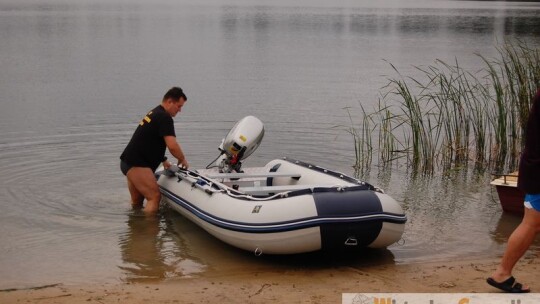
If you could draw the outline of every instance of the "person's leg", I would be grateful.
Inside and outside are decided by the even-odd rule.
[[[136,189],[135,185],[131,182],[129,178],[127,178],[127,174],[132,167],[128,164],[122,160],[121,159],[120,166],[121,171],[126,177],[127,182],[128,186],[128,189],[130,193],[132,203],[132,208],[135,209],[141,209],[143,206],[144,196]]]
[[[136,189],[135,185],[131,182],[129,178],[127,178],[127,183],[131,198],[131,204],[133,209],[142,209],[143,207],[144,196]]]
[[[137,206],[138,202],[140,202],[139,197],[137,197],[137,193],[141,194],[147,200],[146,205],[144,208],[145,213],[154,214],[158,211],[159,207],[159,203],[161,199],[161,196],[157,182],[155,178],[154,173],[150,168],[138,167],[133,167],[128,171],[127,175],[128,181],[128,185],[130,185],[130,194],[134,189],[135,199],[132,193],[132,202]]]
[[[491,278],[498,282],[503,282],[512,276],[512,271],[518,260],[522,257],[534,240],[538,232],[540,232],[540,212],[529,208],[525,208],[525,213],[522,221],[518,227],[514,231],[509,238],[506,250],[499,265]],[[528,289],[528,286],[523,286],[523,289]]]

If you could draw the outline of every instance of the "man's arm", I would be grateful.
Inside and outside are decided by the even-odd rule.
[[[176,136],[164,136],[164,139],[167,147],[169,151],[174,157],[178,159],[178,165],[180,165],[188,169],[189,165],[180,146],[176,140]]]

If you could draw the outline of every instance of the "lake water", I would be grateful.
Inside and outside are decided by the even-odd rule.
[[[125,180],[118,169],[119,156],[143,114],[157,104],[166,90],[175,84],[185,89],[189,101],[175,120],[177,135],[193,168],[203,167],[217,155],[217,145],[236,121],[247,115],[257,115],[266,125],[264,142],[244,164],[257,166],[284,155],[354,175],[354,143],[345,130],[349,125],[348,106],[354,118],[359,117],[360,105],[374,107],[389,76],[396,76],[389,63],[395,65],[403,75],[414,76],[415,66],[432,64],[438,58],[449,62],[457,58],[462,66],[473,71],[484,66],[477,54],[497,58],[497,46],[506,39],[519,38],[537,48],[540,44],[540,3],[473,1],[334,1],[312,0],[136,1],[0,0],[0,229],[0,289],[60,283],[126,282],[197,276],[209,274],[284,268],[294,265],[329,265],[316,255],[311,258],[283,257],[256,257],[223,244],[172,211],[164,209],[158,219],[148,220],[131,212]],[[499,255],[519,217],[502,214],[488,175],[473,177],[460,171],[451,176],[412,179],[404,166],[396,166],[392,171],[380,172],[375,167],[365,179],[380,186],[403,205],[409,218],[403,241],[372,257],[360,256],[346,260],[350,265],[401,263]]]

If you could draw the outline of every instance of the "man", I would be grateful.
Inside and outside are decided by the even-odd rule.
[[[181,109],[188,99],[180,87],[172,87],[164,96],[160,105],[152,110],[141,120],[130,141],[121,155],[121,170],[127,178],[128,187],[131,197],[133,208],[143,208],[143,199],[146,199],[146,205],[143,210],[147,215],[152,215],[157,213],[161,196],[154,172],[162,161],[165,168],[172,166],[165,156],[166,147],[178,161],[178,165],[187,168],[188,163],[182,150],[176,139],[173,119]]]
[[[540,229],[540,91],[539,89],[535,97],[534,97],[525,132],[525,147],[520,159],[519,170],[518,187],[526,193],[524,203],[525,207],[524,215],[521,223],[511,235],[508,241],[507,248],[498,267],[491,277],[487,279],[488,284],[507,292],[516,293],[523,293],[530,292],[529,287],[516,282],[515,278],[512,275],[512,270],[518,261],[528,249],[534,240]]]

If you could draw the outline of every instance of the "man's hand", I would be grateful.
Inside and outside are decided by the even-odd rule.
[[[178,160],[178,166],[182,168],[187,169],[189,168],[189,164],[185,158],[181,160]]]
[[[166,170],[170,168],[172,164],[167,160],[166,159],[163,163],[164,169]]]

